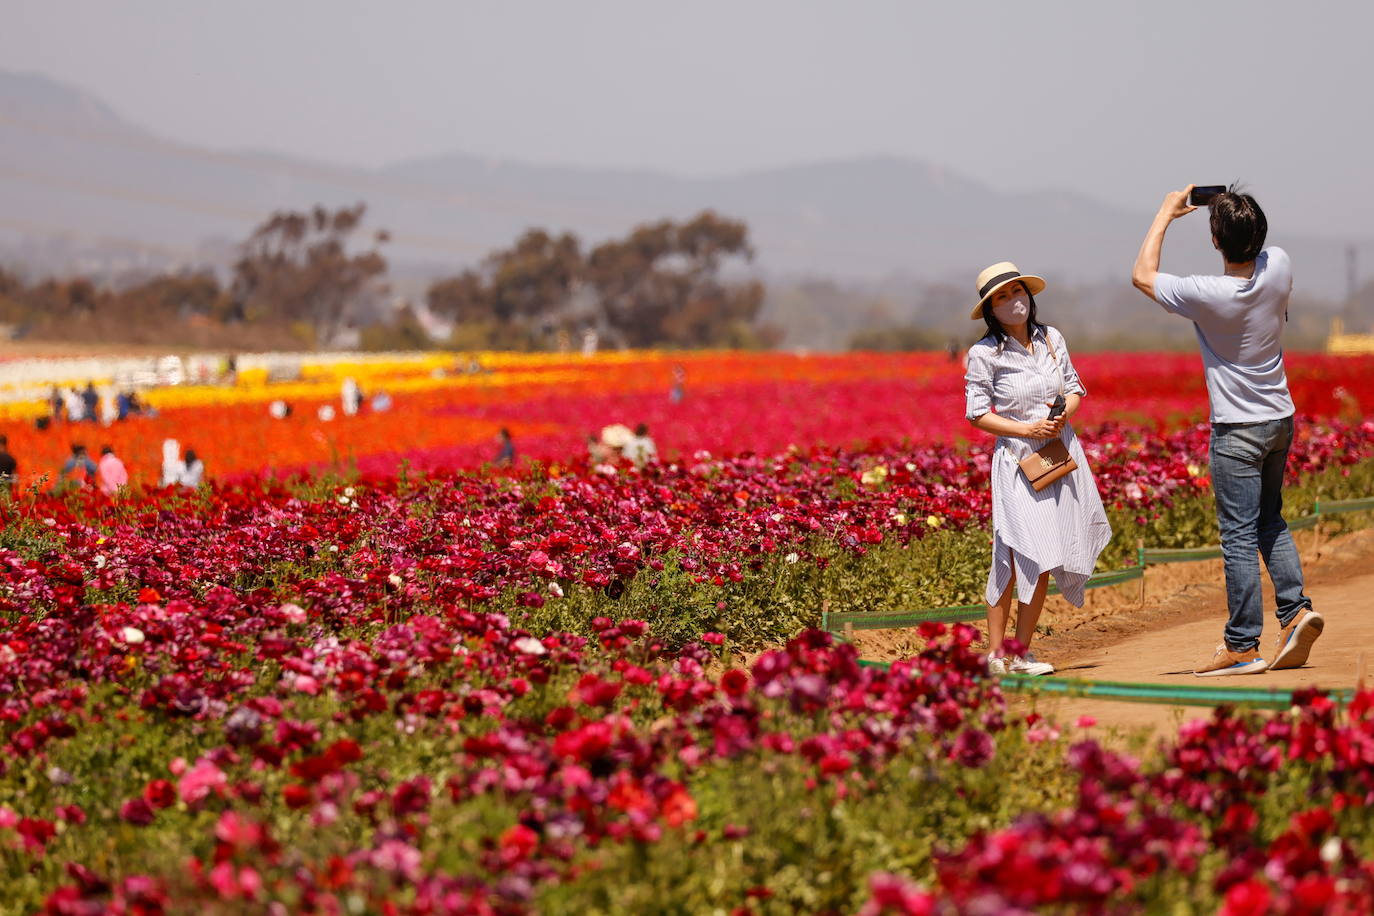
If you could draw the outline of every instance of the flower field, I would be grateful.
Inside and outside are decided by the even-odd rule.
[[[585,437],[610,423],[648,424],[662,455],[686,459],[698,452],[771,454],[795,447],[868,445],[871,441],[956,444],[973,434],[962,418],[962,368],[939,354],[683,354],[629,353],[591,358],[478,354],[483,371],[436,373],[445,360],[331,366],[298,383],[271,385],[246,373],[239,386],[153,389],[144,397],[161,415],[103,427],[77,423],[36,431],[30,419],[43,408],[37,403],[12,405],[0,429],[8,438],[26,484],[55,475],[76,440],[97,454],[101,444],[112,444],[138,482],[156,484],[163,438],[173,438],[202,455],[210,475],[224,479],[312,470],[394,474],[401,461],[418,470],[451,470],[478,466],[496,456],[495,431],[510,428],[520,457],[563,464],[585,455]],[[1172,429],[1207,416],[1200,359],[1194,354],[1080,354],[1074,360],[1090,391],[1076,424],[1081,430],[1116,420],[1137,428]],[[1297,354],[1288,358],[1291,387],[1308,416],[1325,418],[1341,411],[1337,388],[1357,394],[1368,388],[1369,359]],[[352,373],[368,394],[384,390],[394,398],[391,410],[321,421],[316,408],[338,402],[339,378]],[[675,365],[686,370],[685,397],[678,404],[669,399]],[[268,414],[267,403],[280,397],[294,406],[292,417],[277,421]],[[461,367],[471,361],[454,355],[447,362]]]
[[[816,631],[821,609],[906,610],[975,601],[987,572],[987,444],[963,422],[961,370],[940,356],[637,355],[491,365],[491,371],[438,378],[374,372],[368,384],[394,395],[392,411],[318,421],[327,386],[299,390],[290,419],[268,417],[271,386],[245,386],[228,405],[195,404],[195,389],[170,392],[158,418],[40,431],[14,420],[5,429],[26,478],[58,462],[78,430],[123,452],[141,486],[114,499],[87,489],[60,496],[23,488],[0,510],[0,913],[521,913],[532,912],[917,913],[1109,911],[1364,913],[1374,906],[1374,719],[1368,692],[1343,709],[1311,691],[1286,715],[1217,712],[1139,760],[1005,701],[982,671],[974,628],[928,625],[924,653],[886,669],[859,666],[854,649]],[[1102,567],[1126,565],[1138,536],[1163,547],[1215,542],[1206,467],[1205,393],[1196,356],[1106,354],[1075,358],[1091,394],[1076,421],[1117,532]],[[1374,491],[1374,425],[1352,415],[1371,394],[1369,360],[1290,356],[1289,373],[1301,412],[1287,508]],[[666,460],[647,469],[587,464],[584,437],[607,423],[649,423]],[[153,489],[154,457],[168,435],[205,454],[212,484],[194,492]],[[511,428],[523,464],[484,468],[498,427]],[[668,398],[675,363],[687,371],[685,398]]]

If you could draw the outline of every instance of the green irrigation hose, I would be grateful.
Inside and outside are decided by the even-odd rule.
[[[1283,710],[1292,706],[1292,690],[1272,688],[1191,686],[1005,675],[998,679],[1003,690],[1039,694],[1057,694],[1073,697],[1208,707],[1230,704]],[[925,622],[967,622],[981,619],[986,613],[986,606],[980,604],[918,612],[872,614],[866,613],[823,613],[822,628],[837,636],[846,626],[856,629],[873,629],[913,627]],[[1185,549],[1141,549],[1139,566],[1093,574],[1086,587],[1100,587],[1120,584],[1143,576],[1145,566],[1216,558],[1222,555],[1220,546]],[[1301,530],[1318,524],[1322,515],[1374,509],[1374,497],[1314,504],[1314,513],[1289,522],[1289,528]],[[1326,692],[1333,701],[1342,704],[1348,703],[1354,692],[1348,688]],[[860,659],[859,666],[889,669],[890,663]]]
[[[1058,694],[1076,698],[1089,698],[1162,704],[1212,707],[1225,704],[1275,709],[1287,709],[1293,705],[1293,690],[1273,688],[1191,686],[1039,677],[1020,675],[1004,675],[998,678],[1002,690],[1038,694]],[[1327,691],[1326,695],[1337,704],[1347,704],[1355,692],[1349,688]],[[891,663],[860,659],[859,666],[888,669]]]

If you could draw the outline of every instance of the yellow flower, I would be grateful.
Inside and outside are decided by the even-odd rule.
[[[928,525],[933,528],[937,528],[941,526],[943,521],[941,517],[934,515],[929,515],[926,521]]]

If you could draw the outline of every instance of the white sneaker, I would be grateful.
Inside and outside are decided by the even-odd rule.
[[[1053,674],[1055,670],[1052,665],[1036,660],[1033,654],[1028,653],[1024,656],[1018,656],[1013,658],[1008,666],[1009,673],[1031,676],[1041,676]]]
[[[998,656],[989,655],[987,659],[987,671],[990,676],[1001,676],[1007,674],[1007,664],[1005,658]]]

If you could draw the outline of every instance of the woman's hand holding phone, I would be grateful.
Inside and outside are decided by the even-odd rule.
[[[1061,412],[1044,419],[1032,421],[1026,424],[1027,429],[1026,438],[1044,439],[1057,438],[1063,431],[1065,420]],[[1053,414],[1056,405],[1049,405]],[[1062,412],[1062,405],[1058,408]]]

